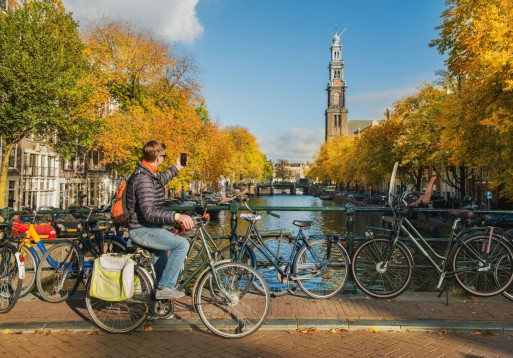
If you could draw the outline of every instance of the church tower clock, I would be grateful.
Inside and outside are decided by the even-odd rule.
[[[328,105],[325,114],[325,142],[326,140],[340,136],[348,136],[348,111],[345,105],[345,92],[347,87],[345,82],[343,73],[344,67],[344,63],[342,59],[342,46],[340,43],[340,35],[336,32],[332,39],[331,54],[331,60],[329,64],[329,82],[326,89],[328,96]]]

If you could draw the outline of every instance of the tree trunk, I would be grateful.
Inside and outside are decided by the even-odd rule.
[[[2,149],[1,158],[2,156],[0,175],[0,209],[7,206],[7,187],[9,165],[9,161],[10,155],[15,144],[9,143],[2,141]]]

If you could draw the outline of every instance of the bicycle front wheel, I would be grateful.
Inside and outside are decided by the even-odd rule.
[[[299,250],[294,260],[293,269],[293,275],[301,289],[309,296],[313,298],[328,298],[333,296],[339,292],[344,286],[347,280],[349,264],[349,258],[347,253],[340,243],[332,241],[331,239],[316,239],[308,242]]]
[[[22,245],[20,249],[20,252],[24,259],[25,272],[25,276],[22,283],[22,289],[21,287],[20,297],[23,297],[30,293],[34,288],[35,286],[36,277],[37,263],[34,253],[26,246]]]
[[[152,292],[152,281],[148,274],[139,267],[136,267],[134,274],[134,296],[130,299],[118,302],[112,302],[106,301],[90,296],[89,291],[90,279],[86,288],[86,306],[90,316],[94,323],[102,330],[112,333],[126,333],[136,329],[146,320],[149,310]]]
[[[379,298],[391,298],[399,295],[406,290],[411,280],[413,272],[413,259],[409,251],[401,242],[397,242],[392,253],[391,240],[383,238],[377,238],[362,243],[358,247],[353,256],[352,268],[355,284],[366,294],[372,297]]]
[[[513,271],[512,258],[513,252],[509,244],[499,237],[486,235],[476,235],[465,239],[461,245],[455,250],[453,257],[452,264],[456,279],[463,289],[476,296],[487,297],[499,294],[505,290],[513,282]]]
[[[82,255],[70,241],[53,245],[43,256],[37,269],[36,278],[36,282],[39,293],[44,300],[48,302],[56,303],[65,301],[76,289],[81,281],[84,271],[84,259]]]
[[[0,313],[7,313],[14,307],[19,297],[23,281],[19,276],[19,268],[16,256],[17,249],[13,246],[9,244],[4,244],[0,249]]]
[[[208,329],[219,336],[227,338],[239,338],[252,334],[263,324],[268,312],[270,304],[270,294],[266,282],[257,270],[247,265],[240,263],[230,262],[228,263],[220,263],[200,277],[195,296],[195,305],[202,321]],[[254,281],[263,289],[264,294],[254,289]]]

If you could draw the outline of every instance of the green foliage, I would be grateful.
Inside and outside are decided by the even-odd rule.
[[[2,157],[9,157],[10,152],[21,139],[33,134],[44,140],[48,139],[69,127],[70,114],[81,101],[83,93],[77,89],[77,84],[87,73],[87,64],[82,55],[83,48],[77,29],[78,25],[72,18],[71,13],[66,13],[60,0],[31,0],[23,2],[22,6],[12,11],[0,14],[0,132],[4,142]],[[7,167],[3,165],[0,177],[0,187],[4,187],[7,179]],[[5,194],[2,190],[0,194],[0,207],[5,205]],[[63,142],[57,149],[67,147]],[[75,128],[81,128],[80,124]]]

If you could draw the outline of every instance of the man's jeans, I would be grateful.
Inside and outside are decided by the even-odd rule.
[[[154,261],[158,284],[158,289],[170,288],[174,288],[176,284],[179,272],[184,263],[189,247],[189,242],[184,238],[174,234],[160,227],[144,227],[130,230],[129,234],[130,238],[135,244],[152,249],[155,255],[155,261]],[[171,252],[168,258],[168,251],[172,251]]]

